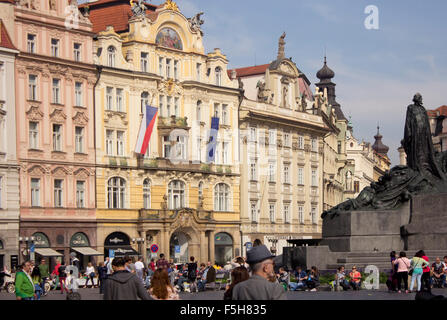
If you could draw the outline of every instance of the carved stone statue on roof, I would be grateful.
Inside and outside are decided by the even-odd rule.
[[[204,22],[205,21],[200,18],[204,13],[202,12],[198,12],[194,17],[190,18],[188,18],[189,23],[192,30],[200,32],[200,33],[203,37],[203,32],[200,27]]]
[[[284,59],[285,57],[285,43],[286,43],[284,39],[285,39],[286,34],[284,31],[283,33],[279,39],[278,48],[278,55],[277,59]]]
[[[133,16],[140,16],[145,15],[146,7],[144,3],[144,0],[138,0],[138,4],[137,2],[136,4],[134,0],[130,0],[131,8]]]

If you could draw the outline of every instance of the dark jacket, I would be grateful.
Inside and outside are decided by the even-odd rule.
[[[98,267],[98,275],[100,279],[106,279],[107,277],[107,267],[103,266],[102,267]]]
[[[104,300],[138,300],[138,298],[145,300],[152,300],[148,293],[144,288],[142,283],[140,279],[138,279],[136,275],[125,270],[122,270],[115,272],[107,278],[105,285],[104,296]]]
[[[210,266],[208,269],[208,271],[206,277],[206,282],[209,283],[214,283],[216,279],[216,271],[213,266]]]

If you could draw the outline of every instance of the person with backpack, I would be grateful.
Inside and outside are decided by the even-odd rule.
[[[403,251],[399,253],[399,258],[393,261],[393,265],[397,265],[398,266],[397,271],[397,281],[398,293],[402,293],[401,288],[402,279],[404,283],[405,293],[408,293],[408,275],[411,262],[406,256],[406,253]]]
[[[421,289],[421,281],[424,267],[429,266],[429,264],[426,260],[422,258],[422,254],[419,251],[411,261],[411,265],[412,271],[411,279],[410,292],[412,292],[414,287],[414,284],[417,280],[417,291],[419,292]]]

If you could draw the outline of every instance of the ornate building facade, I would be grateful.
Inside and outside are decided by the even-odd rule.
[[[281,254],[283,247],[288,246],[287,239],[313,239],[321,237],[321,223],[320,214],[323,207],[323,162],[324,138],[331,129],[323,118],[321,110],[327,108],[327,96],[318,95],[316,100],[309,87],[310,82],[291,59],[287,59],[284,54],[285,34],[280,37],[277,59],[269,64],[230,70],[229,75],[234,78],[239,77],[245,91],[245,97],[240,107],[239,126],[241,133],[240,147],[241,157],[241,225],[243,244],[248,245],[258,238],[276,253]]]
[[[187,20],[174,2],[168,1],[158,7],[147,3],[130,6],[129,1],[100,1],[88,4],[89,14],[97,37],[94,46],[95,60],[100,72],[95,94],[96,116],[96,188],[97,195],[98,249],[106,256],[114,249],[116,254],[140,254],[149,260],[151,253],[148,249],[155,244],[160,248],[158,252],[177,262],[186,262],[191,255],[202,261],[224,262],[240,253],[238,140],[233,132],[237,127],[237,110],[239,102],[238,84],[227,76],[227,59],[218,48],[208,54],[204,53],[200,14]],[[145,105],[157,106],[158,114],[146,154],[142,155],[134,152]],[[207,146],[212,117],[220,118],[215,159],[212,163],[207,163]],[[80,5],[82,11],[87,5]]]
[[[18,52],[13,43],[5,24],[0,18],[0,271],[5,266],[9,267],[16,265],[18,259],[19,209],[19,167],[17,162],[16,149],[15,78],[15,58]]]
[[[82,261],[88,260],[90,254],[98,254],[91,247],[96,247],[94,117],[93,94],[96,81],[96,74],[92,57],[93,40],[92,26],[88,19],[80,15],[75,1],[71,4],[59,1],[34,0],[13,4],[14,12],[15,44],[20,52],[16,60],[16,89],[17,154],[20,167],[20,244],[21,260],[33,256],[31,251],[23,251],[34,245],[36,258],[58,256],[67,261],[71,252],[79,253]],[[67,7],[76,19],[67,21]]]

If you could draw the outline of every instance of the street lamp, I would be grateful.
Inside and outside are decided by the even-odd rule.
[[[29,237],[19,237],[19,243],[24,243],[26,247],[22,253],[22,255],[26,256],[26,260],[35,260],[34,245],[35,237],[33,236]]]
[[[132,241],[133,243],[137,243],[138,245],[138,254],[141,256],[142,255],[141,250],[141,244],[145,242],[145,239],[143,238],[137,237],[139,238],[133,238]]]

